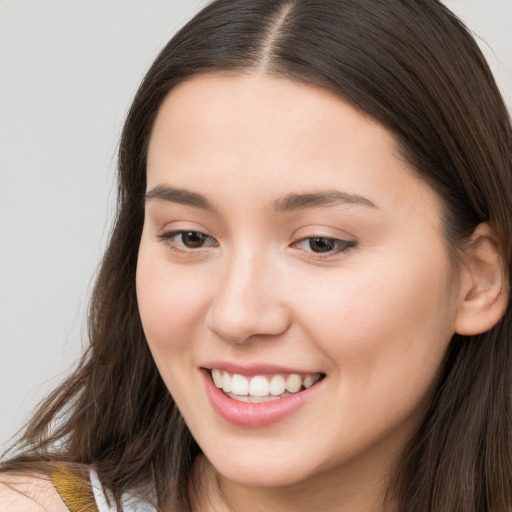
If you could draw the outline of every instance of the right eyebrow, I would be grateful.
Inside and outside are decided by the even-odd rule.
[[[145,198],[146,201],[154,201],[152,200],[177,203],[198,208],[209,211],[214,211],[217,209],[203,195],[182,189],[170,187],[162,185],[158,185],[146,193]]]

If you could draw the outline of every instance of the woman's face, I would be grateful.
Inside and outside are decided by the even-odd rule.
[[[318,477],[386,474],[422,420],[454,327],[459,292],[442,233],[439,202],[434,192],[416,176],[398,152],[395,141],[387,130],[328,91],[283,79],[259,75],[225,75],[198,76],[174,89],[161,107],[151,137],[148,154],[146,211],[137,271],[137,291],[141,317],[147,340],[160,373],[198,444],[222,477],[233,482],[260,486],[282,486]]]

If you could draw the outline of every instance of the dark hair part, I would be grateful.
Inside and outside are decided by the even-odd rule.
[[[198,449],[158,374],[145,340],[137,308],[135,277],[138,247],[144,219],[146,154],[153,123],[164,98],[178,84],[198,74],[219,72],[264,73],[330,89],[356,108],[369,114],[394,134],[404,157],[443,199],[445,236],[455,254],[479,222],[490,222],[500,236],[510,277],[512,234],[512,133],[509,115],[485,59],[465,26],[438,0],[216,0],[205,8],[166,45],[145,77],[130,109],[122,136],[119,157],[119,203],[115,226],[99,273],[90,308],[90,347],[74,374],[42,404],[23,436],[19,455],[3,465],[5,470],[28,467],[36,461],[66,461],[78,464],[95,464],[104,484],[118,496],[124,490],[155,480],[160,503],[188,511],[188,477]],[[510,303],[502,320],[490,331],[475,337],[455,336],[450,344],[434,399],[419,431],[407,449],[390,490],[400,512],[503,512],[512,510],[511,316]]]

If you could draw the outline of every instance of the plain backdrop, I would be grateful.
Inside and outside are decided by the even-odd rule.
[[[24,423],[35,406],[64,376],[82,351],[87,301],[95,273],[109,230],[115,198],[116,147],[125,115],[139,82],[158,51],[172,35],[206,1],[190,0],[0,0],[0,450],[6,447],[9,439]],[[512,0],[450,0],[446,2],[478,36],[479,42],[493,69],[510,109],[512,105]]]

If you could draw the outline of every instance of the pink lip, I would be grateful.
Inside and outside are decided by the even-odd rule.
[[[315,396],[316,392],[322,387],[323,379],[311,387],[305,390],[278,400],[255,404],[237,401],[226,396],[222,390],[216,387],[212,379],[209,371],[203,370],[202,372],[205,382],[207,394],[214,409],[224,420],[232,424],[245,427],[260,427],[272,424],[280,421],[293,414]],[[223,367],[227,371],[233,371]]]
[[[318,370],[309,371],[299,370],[293,368],[275,365],[259,364],[241,365],[233,363],[227,362],[214,361],[201,365],[205,368],[210,369],[217,369],[246,376],[250,376],[272,374],[282,373],[285,374],[294,374],[304,375],[318,373]]]

